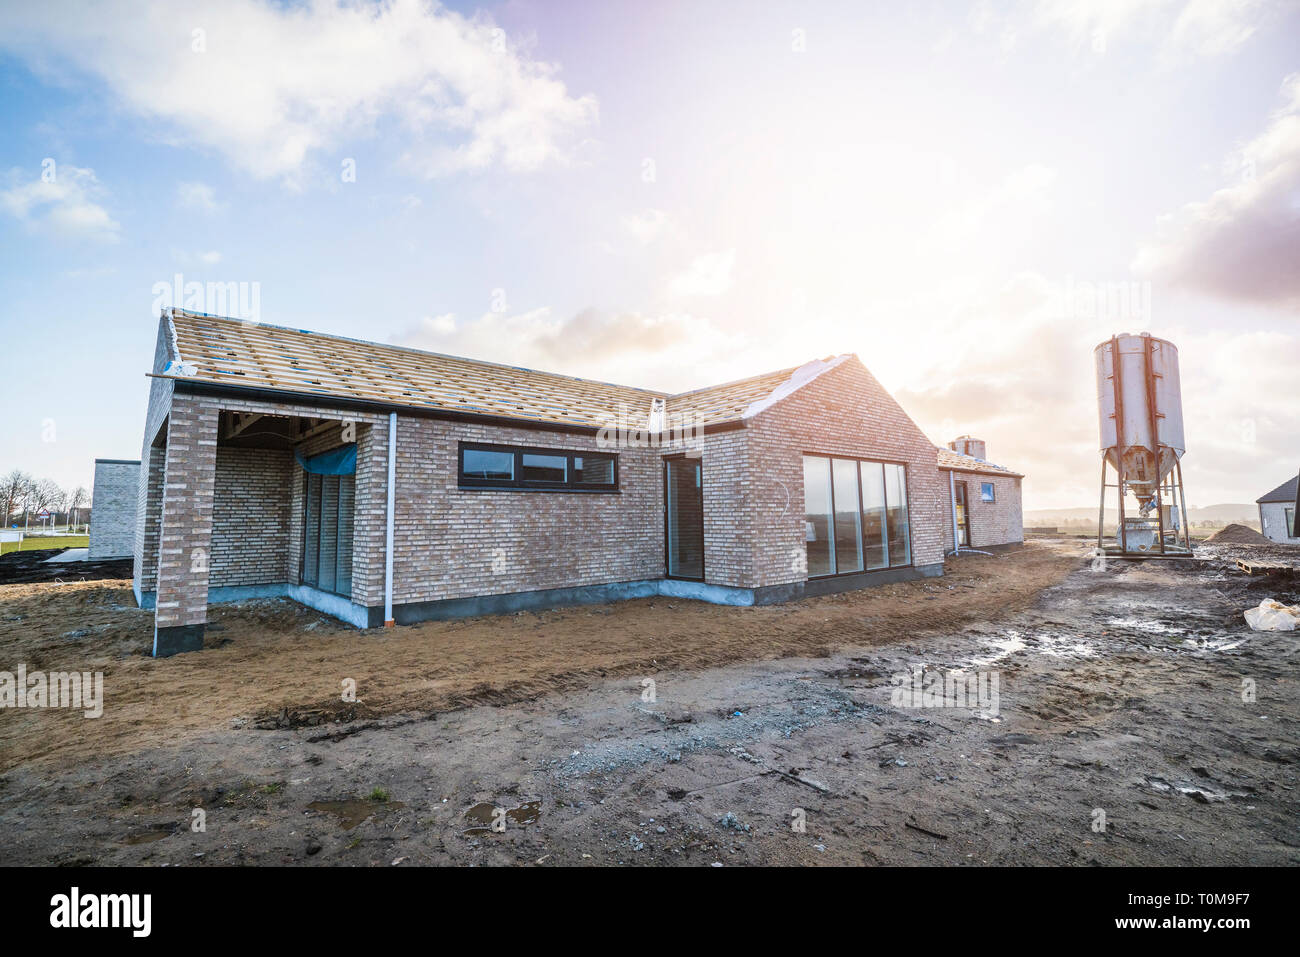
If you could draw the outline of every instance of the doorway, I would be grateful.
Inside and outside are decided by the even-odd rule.
[[[668,577],[699,581],[704,580],[704,545],[702,471],[700,459],[681,455],[664,458],[666,572]]]
[[[970,546],[970,519],[968,501],[967,482],[959,481],[954,485],[955,499],[954,505],[958,538],[957,546]]]
[[[353,517],[355,501],[355,478],[354,474],[330,475],[306,473],[305,484],[302,557],[300,583],[350,598],[351,588],[353,537]]]

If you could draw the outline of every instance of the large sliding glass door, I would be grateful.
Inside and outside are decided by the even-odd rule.
[[[808,578],[814,578],[909,565],[911,561],[905,466],[899,464],[826,456],[804,456],[805,532]]]
[[[665,475],[665,510],[666,570],[669,577],[696,580],[704,580],[704,537],[701,463],[699,459],[678,456],[664,459]]]
[[[305,477],[305,491],[302,558],[300,576],[300,583],[348,597],[351,590],[353,531],[353,517],[355,501],[355,475],[326,475],[307,473]]]

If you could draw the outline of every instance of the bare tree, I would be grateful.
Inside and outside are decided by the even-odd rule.
[[[3,507],[3,514],[0,518],[0,523],[7,526],[10,522],[15,511],[20,509],[24,496],[24,491],[27,485],[32,480],[30,476],[18,469],[14,470],[0,478],[0,507]]]
[[[69,520],[69,525],[79,525],[80,511],[88,504],[89,494],[85,487],[79,486],[71,493],[69,501],[69,507],[70,511]]]

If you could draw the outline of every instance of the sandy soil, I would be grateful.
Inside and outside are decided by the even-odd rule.
[[[1297,634],[1249,632],[1240,611],[1267,596],[1294,604],[1298,585],[1237,574],[1231,545],[1214,547],[1207,562],[1111,562],[1095,570],[1078,543],[1061,541],[952,563],[947,577],[768,609],[731,609],[664,600],[361,634],[279,601],[216,610],[209,651],[158,662],[140,656],[150,623],[115,585],[15,586],[0,591],[0,651],[32,668],[103,668],[108,688],[105,716],[94,721],[50,711],[0,714],[0,829],[14,863],[593,864],[1047,863],[1110,864],[1299,863]],[[1001,682],[999,712],[894,706],[890,678],[918,667],[995,672]],[[337,701],[339,680],[358,680],[357,712]],[[497,807],[507,812],[505,833],[483,829]],[[206,831],[190,830],[193,808],[206,812]],[[643,700],[643,679],[655,680],[655,701]],[[1255,701],[1242,700],[1245,678],[1254,682]]]
[[[0,771],[17,763],[51,759],[61,764],[87,756],[134,750],[165,737],[174,743],[195,732],[241,725],[286,726],[515,702],[578,687],[595,678],[707,667],[736,661],[824,655],[839,646],[885,643],[941,621],[946,625],[980,619],[1024,604],[1072,568],[1073,560],[1047,548],[1032,545],[1014,557],[970,558],[954,564],[947,576],[781,606],[737,608],[658,598],[608,605],[362,632],[287,600],[264,600],[211,608],[204,653],[157,660],[145,656],[152,643],[152,614],[135,608],[128,581],[0,586],[0,662],[26,662],[29,671],[103,671],[107,703],[90,736],[79,712],[11,711],[0,724]],[[340,701],[342,680],[355,680],[359,701],[352,707]]]

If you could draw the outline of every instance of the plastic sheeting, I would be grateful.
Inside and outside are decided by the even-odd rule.
[[[309,457],[304,456],[300,451],[295,451],[296,462],[308,473],[326,475],[343,475],[354,474],[356,469],[356,443],[350,443],[337,448]]]
[[[1271,599],[1264,599],[1258,607],[1249,609],[1244,612],[1244,616],[1251,629],[1259,631],[1291,631],[1300,629],[1300,606],[1288,606]]]

